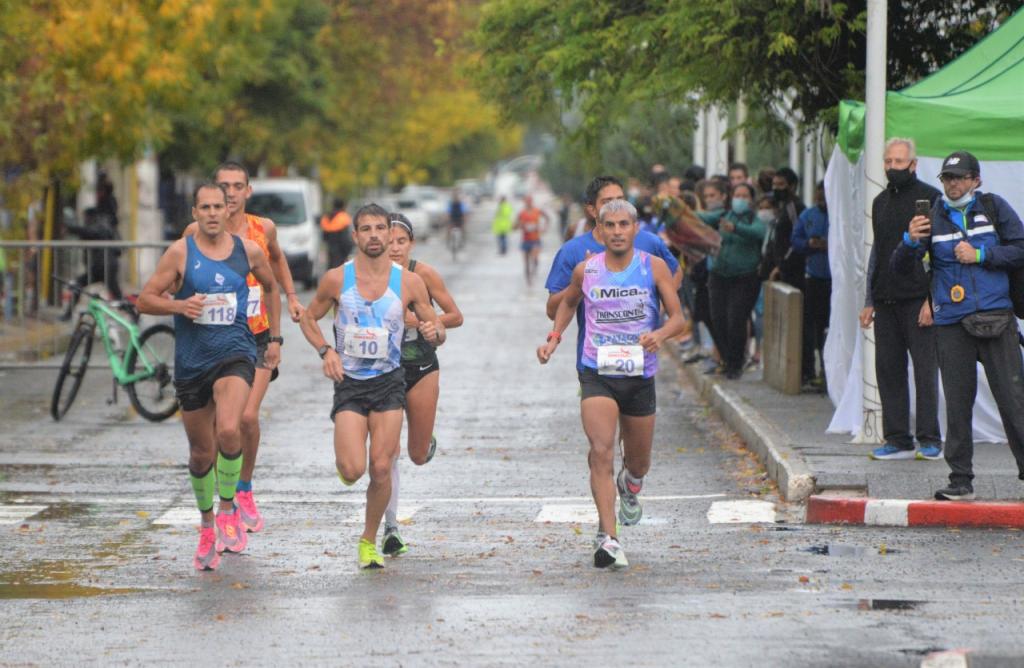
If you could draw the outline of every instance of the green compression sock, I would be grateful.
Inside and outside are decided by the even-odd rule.
[[[199,510],[204,513],[213,509],[214,503],[214,495],[216,483],[216,476],[212,464],[203,475],[197,475],[190,470],[190,478]]]
[[[240,451],[233,456],[229,456],[222,452],[218,452],[217,465],[217,478],[219,494],[220,498],[224,501],[232,501],[234,498],[242,464],[242,452]]]

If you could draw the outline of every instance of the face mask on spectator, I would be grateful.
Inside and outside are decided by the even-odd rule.
[[[772,191],[773,197],[776,202],[783,202],[787,200],[789,196],[789,191],[786,189],[773,189]]]
[[[743,198],[738,198],[734,197],[731,201],[731,206],[733,211],[738,214],[743,214],[750,211],[750,200]]]
[[[767,224],[773,222],[775,218],[775,215],[773,211],[769,209],[762,209],[757,211],[757,218],[762,222]]]
[[[956,200],[952,200],[945,194],[943,194],[943,200],[950,206],[957,209],[962,209],[968,205],[974,196],[974,190],[972,189]]]
[[[724,201],[716,201],[712,202],[707,202],[707,209],[710,211],[715,211],[719,210],[724,209]]]
[[[914,179],[914,175],[909,168],[904,169],[889,169],[885,170],[886,176],[889,184],[897,188],[905,186],[911,183]]]

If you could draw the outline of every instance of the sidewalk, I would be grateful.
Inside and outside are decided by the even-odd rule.
[[[28,317],[23,320],[15,319],[10,321],[0,320],[0,362],[33,362],[50,357],[64,350],[70,337],[72,323],[43,318]]]
[[[934,501],[933,492],[948,483],[948,467],[944,461],[874,461],[867,457],[876,444],[854,444],[850,435],[825,433],[834,409],[826,394],[783,395],[763,382],[759,371],[745,374],[742,379],[734,381],[703,375],[703,364],[682,365],[699,392],[745,440],[749,448],[757,454],[788,501],[808,501],[807,522],[822,523],[867,524],[894,526],[975,526],[1024,527],[1024,482],[1017,479],[1015,462],[1006,444],[976,443],[974,461],[976,502]]]

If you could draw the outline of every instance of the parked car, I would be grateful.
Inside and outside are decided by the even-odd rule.
[[[276,224],[279,244],[285,254],[294,280],[301,281],[308,288],[314,287],[326,267],[326,255],[319,223],[319,218],[322,213],[322,196],[319,184],[315,181],[305,178],[252,179],[253,193],[246,206],[248,212],[269,218]]]
[[[417,200],[399,195],[392,195],[385,197],[379,197],[372,200],[390,212],[398,212],[404,214],[413,225],[415,236],[418,241],[426,240],[430,236],[431,227],[428,213],[420,207]]]
[[[435,230],[447,225],[449,196],[436,187],[420,185],[407,185],[398,195],[398,199],[405,201],[415,200],[418,207],[427,213],[430,227]]]

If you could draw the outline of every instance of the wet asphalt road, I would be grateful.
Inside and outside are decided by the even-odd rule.
[[[917,666],[928,651],[969,646],[994,661],[1024,657],[1024,544],[1018,531],[805,527],[800,508],[780,503],[756,462],[696,397],[666,354],[658,381],[659,411],[652,471],[646,482],[645,522],[621,533],[632,568],[624,572],[597,571],[591,565],[592,515],[571,345],[564,345],[548,367],[539,367],[532,352],[548,331],[542,286],[525,287],[518,252],[497,258],[482,218],[476,217],[466,252],[455,264],[447,259],[439,236],[423,244],[416,255],[440,268],[467,319],[441,350],[442,394],[438,417],[439,455],[423,468],[402,459],[404,534],[412,549],[379,572],[358,572],[355,557],[366,483],[343,489],[334,472],[329,411],[331,388],[316,356],[293,324],[285,325],[284,370],[264,403],[262,451],[253,485],[268,525],[242,555],[225,557],[218,572],[196,574],[191,565],[197,519],[185,468],[187,444],[178,418],[152,425],[132,415],[125,396],[109,407],[110,376],[93,369],[66,420],[54,424],[47,415],[53,372],[0,371],[0,664],[154,663],[400,665],[610,664],[724,666]],[[545,275],[556,241],[550,236],[541,259]]]

